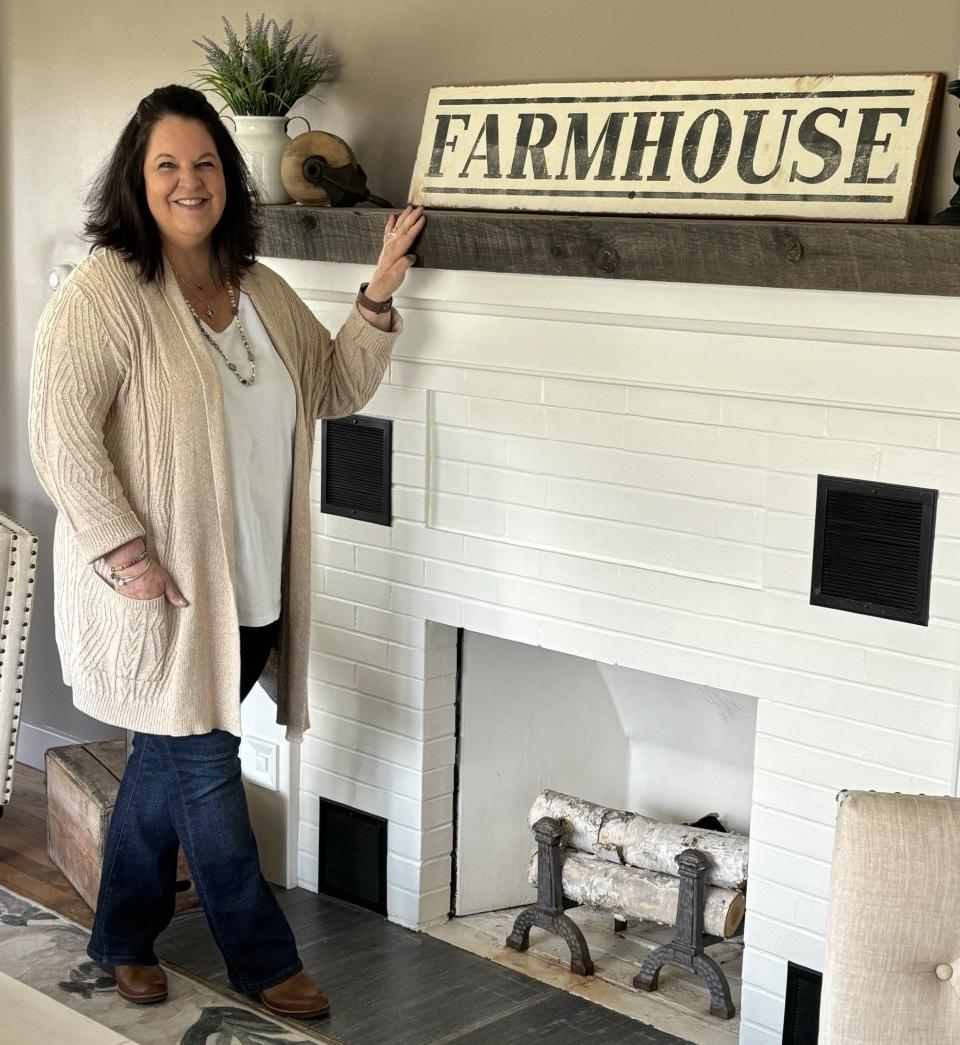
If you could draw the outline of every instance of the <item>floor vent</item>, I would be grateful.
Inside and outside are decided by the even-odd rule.
[[[822,974],[788,961],[782,1045],[817,1045],[819,1029],[819,1020]]]
[[[924,625],[928,624],[931,568],[937,494],[934,490],[824,476],[819,475],[810,604]]]
[[[391,526],[391,458],[392,420],[355,415],[345,418],[322,421],[321,512]]]
[[[387,911],[386,895],[387,820],[320,798],[319,809],[319,850],[318,891],[386,915]]]

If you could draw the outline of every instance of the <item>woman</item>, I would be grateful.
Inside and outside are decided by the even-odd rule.
[[[418,207],[387,218],[381,258],[335,340],[285,282],[256,261],[256,210],[244,163],[212,106],[196,90],[170,85],[144,97],[122,134],[92,196],[86,229],[95,250],[50,301],[38,326],[31,383],[30,448],[38,477],[58,509],[54,543],[55,620],[64,678],[80,711],[135,733],[111,821],[88,956],[114,970],[119,993],[133,1002],[162,1001],[168,990],[152,944],[174,915],[177,848],[182,845],[213,936],[223,954],[231,984],[280,1014],[306,1017],[328,1012],[328,1000],[304,972],[290,928],[261,872],[239,771],[240,703],[259,678],[274,701],[288,740],[298,743],[309,725],[306,701],[310,584],[309,479],[316,418],[347,415],[361,408],[377,387],[402,324],[389,302],[415,259],[408,252],[426,220]]]

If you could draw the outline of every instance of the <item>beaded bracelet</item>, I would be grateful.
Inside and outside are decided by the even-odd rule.
[[[121,587],[138,579],[144,575],[149,569],[152,564],[152,560],[148,560],[147,565],[138,573],[132,576],[120,576],[111,571],[110,577],[115,587]]]
[[[115,566],[111,566],[108,562],[107,565],[110,571],[111,575],[135,565],[144,560],[147,557],[148,553],[145,548],[142,553],[133,559],[121,565]]]

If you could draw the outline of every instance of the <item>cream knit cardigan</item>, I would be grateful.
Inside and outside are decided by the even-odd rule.
[[[109,250],[87,258],[48,302],[37,329],[31,379],[29,426],[30,451],[39,480],[58,509],[54,539],[55,627],[65,683],[72,686],[74,706],[97,720],[132,730],[178,736],[222,730],[241,736],[239,631],[234,589],[234,526],[220,373],[171,273],[146,287],[137,282],[134,266]],[[354,309],[334,340],[284,279],[258,263],[244,273],[243,285],[293,380],[297,397],[290,522],[283,563],[281,628],[260,682],[274,700],[288,740],[299,743],[309,725],[306,694],[310,615],[311,520],[309,490],[316,418],[347,415],[360,409],[378,386],[403,323],[395,312],[390,334],[377,330]],[[112,549],[140,535],[189,601],[188,608],[175,608],[163,597],[142,602],[118,593],[95,573],[90,564]]]

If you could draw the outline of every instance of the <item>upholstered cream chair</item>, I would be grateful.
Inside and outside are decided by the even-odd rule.
[[[22,698],[24,668],[36,570],[37,538],[0,512],[0,590],[2,613],[0,617],[0,744],[6,760],[2,790],[0,794],[0,816],[11,797]]]
[[[845,791],[840,794],[831,878],[825,963],[821,999],[819,1045],[960,1045],[960,798]]]

